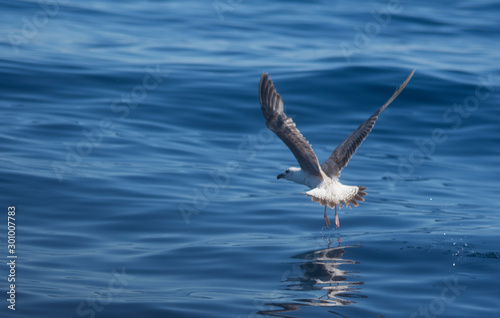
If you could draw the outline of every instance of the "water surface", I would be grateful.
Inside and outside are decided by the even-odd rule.
[[[304,317],[492,317],[498,314],[500,251],[498,247],[500,220],[498,197],[499,159],[499,6],[495,1],[403,1],[393,8],[385,1],[340,2],[316,1],[142,1],[126,3],[110,1],[61,1],[51,8],[37,2],[19,1],[4,4],[1,31],[0,197],[5,221],[8,205],[16,206],[17,249],[16,312],[9,311],[5,300],[0,310],[7,317]],[[366,201],[356,208],[340,210],[340,229],[324,229],[322,207],[302,195],[306,188],[275,177],[296,162],[284,144],[267,130],[259,107],[257,88],[262,71],[269,72],[287,110],[322,161],[363,121],[385,102],[413,68],[418,70],[404,92],[388,108],[342,174],[342,183],[367,187]],[[1,258],[7,260],[6,225],[0,226]],[[8,267],[0,266],[0,287],[6,296]]]

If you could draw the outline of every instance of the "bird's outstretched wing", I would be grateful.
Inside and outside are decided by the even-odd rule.
[[[416,71],[414,69],[404,82],[396,90],[387,102],[382,106],[371,116],[363,123],[346,139],[336,148],[327,160],[323,163],[321,165],[322,170],[330,177],[339,177],[341,171],[346,165],[357,149],[371,131],[380,113],[400,94]]]
[[[259,95],[262,112],[266,120],[267,127],[275,133],[288,147],[294,155],[303,171],[315,176],[321,177],[321,169],[317,158],[310,145],[297,128],[292,119],[286,116],[283,109],[283,102],[280,96],[275,89],[273,83],[266,73],[263,73],[260,80],[259,89]]]

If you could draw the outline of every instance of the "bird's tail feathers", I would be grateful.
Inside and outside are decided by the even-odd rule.
[[[333,199],[326,189],[322,188],[315,188],[309,191],[304,193],[306,196],[311,197],[312,201],[320,203],[323,206],[327,206],[333,209],[337,205],[340,209],[344,205],[349,208],[351,204],[356,207],[360,204],[358,203],[364,201],[363,195],[364,197],[366,194],[366,188],[361,186],[353,187],[357,190],[346,197],[342,199],[337,200]]]

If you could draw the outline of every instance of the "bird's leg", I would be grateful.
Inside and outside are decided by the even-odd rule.
[[[336,229],[339,228],[340,225],[338,216],[337,211],[337,206],[335,206],[335,227]]]
[[[324,217],[325,222],[325,226],[328,228],[331,223],[330,222],[327,216],[326,210],[327,212],[327,206],[325,206]]]

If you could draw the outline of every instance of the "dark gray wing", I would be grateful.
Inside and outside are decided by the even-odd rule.
[[[319,161],[307,140],[302,135],[291,118],[287,117],[283,109],[283,102],[280,96],[276,91],[271,80],[266,73],[263,73],[260,80],[259,87],[259,95],[262,112],[266,120],[267,127],[271,130],[286,144],[293,154],[298,162],[302,170],[314,176],[321,176]]]
[[[357,149],[371,131],[380,113],[400,94],[416,71],[414,69],[404,82],[396,90],[388,101],[363,123],[346,139],[336,148],[327,160],[323,163],[321,165],[322,170],[330,177],[339,177],[341,171],[346,165]]]

